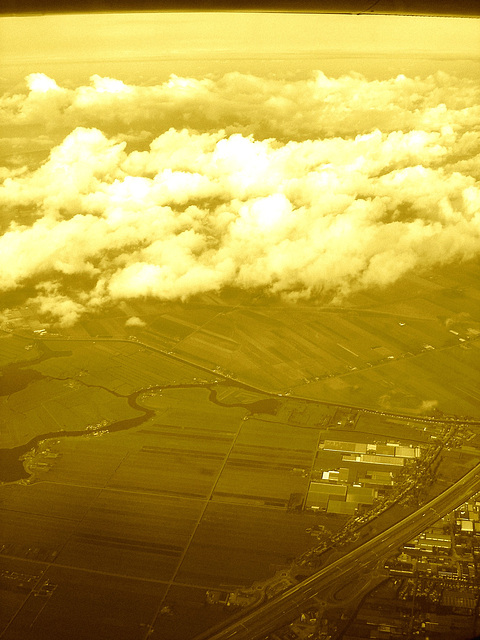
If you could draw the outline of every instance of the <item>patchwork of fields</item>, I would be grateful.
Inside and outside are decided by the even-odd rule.
[[[302,510],[309,495],[313,506],[321,491],[315,483],[339,469],[348,482],[392,483],[403,467],[381,457],[367,465],[348,451],[381,445],[428,452],[442,434],[442,427],[334,406],[351,405],[419,416],[437,411],[478,417],[480,413],[479,375],[480,321],[475,264],[463,272],[416,277],[376,296],[358,296],[348,307],[327,309],[313,305],[279,306],[261,298],[248,305],[238,292],[228,292],[221,298],[210,295],[183,305],[142,302],[125,303],[100,320],[82,321],[68,336],[46,332],[34,334],[27,311],[17,334],[3,332],[0,343],[0,448],[4,452],[36,440],[25,460],[30,479],[0,484],[0,585],[6,601],[0,619],[6,640],[41,640],[57,636],[68,625],[70,639],[91,640],[92,634],[103,640],[144,638],[153,627],[167,640],[187,640],[229,614],[220,605],[205,606],[205,590],[233,590],[267,579],[314,545],[312,529],[335,532],[345,525],[353,511]],[[447,483],[476,452],[473,443],[468,450],[445,454],[453,471],[440,471]],[[145,325],[125,328],[125,318],[135,314]],[[366,490],[367,502],[376,499],[378,490]],[[345,500],[355,500],[355,490]]]
[[[308,530],[314,522],[322,522],[333,531],[342,526],[347,518],[290,511],[287,507],[292,494],[306,495],[318,440],[318,422],[329,418],[333,410],[285,399],[267,399],[260,393],[213,383],[215,377],[134,344],[45,340],[43,354],[37,347],[25,350],[30,341],[12,336],[4,341],[21,371],[36,371],[40,377],[2,397],[2,442],[12,447],[42,434],[53,434],[38,445],[25,463],[32,475],[27,482],[1,484],[0,556],[11,617],[5,638],[49,638],[66,624],[68,605],[76,608],[69,621],[87,617],[90,623],[72,630],[71,638],[91,638],[92,626],[96,625],[98,638],[142,638],[155,619],[170,639],[178,636],[178,625],[170,622],[189,603],[191,613],[201,600],[202,608],[184,640],[228,614],[222,608],[204,609],[206,589],[233,589],[266,578],[313,544]],[[116,426],[139,414],[141,406],[150,412],[139,426],[116,430]],[[130,591],[142,601],[142,606],[125,608],[125,599]],[[30,588],[19,592],[18,575],[27,576]],[[254,413],[255,406],[267,412]]]
[[[94,371],[96,358],[109,353],[108,338],[134,338],[145,344],[259,388],[278,393],[288,392],[325,401],[340,402],[407,412],[420,412],[433,407],[448,413],[476,416],[480,413],[478,341],[480,337],[480,269],[477,261],[438,269],[435,273],[407,277],[390,287],[352,296],[343,306],[323,306],[319,303],[282,304],[259,294],[256,298],[238,291],[226,291],[220,296],[207,294],[181,304],[134,300],[113,309],[100,320],[87,318],[68,332],[73,337],[89,340],[97,338],[97,356],[84,354]],[[136,354],[136,364],[125,379],[117,373],[128,360],[134,346],[126,344],[122,354],[112,354],[111,367],[103,370],[104,378],[119,392],[126,393],[152,379],[152,351],[146,350],[142,359]],[[184,369],[173,370],[173,361],[169,364],[174,381],[185,379]],[[139,326],[124,327],[128,316],[140,318]],[[27,311],[23,326],[32,326]],[[61,369],[60,360],[54,364]]]

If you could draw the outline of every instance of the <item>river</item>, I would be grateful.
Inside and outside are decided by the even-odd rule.
[[[126,400],[131,408],[139,411],[141,415],[131,418],[120,420],[110,424],[106,427],[99,427],[97,431],[110,432],[123,431],[139,426],[155,415],[155,410],[146,408],[138,403],[138,397],[147,392],[161,389],[188,388],[203,388],[209,391],[208,399],[216,405],[227,408],[238,407],[243,408],[252,413],[275,414],[280,402],[273,398],[267,398],[253,402],[229,404],[221,402],[218,398],[216,389],[209,383],[194,383],[170,385],[163,384],[138,390],[128,395],[124,395],[100,385],[96,385],[68,377],[61,378],[45,375],[28,367],[53,357],[67,357],[71,355],[71,351],[53,351],[44,344],[38,343],[42,353],[38,358],[21,362],[8,364],[0,368],[0,395],[10,395],[25,388],[30,384],[42,379],[66,381],[73,380],[87,387],[102,389],[115,396]],[[22,458],[28,453],[37,449],[42,442],[48,439],[56,439],[70,437],[80,437],[95,431],[82,430],[70,431],[60,430],[37,435],[28,442],[17,447],[0,449],[0,482],[14,482],[28,478],[32,475],[25,469]],[[241,387],[245,386],[231,381],[225,381],[217,384],[235,387]]]

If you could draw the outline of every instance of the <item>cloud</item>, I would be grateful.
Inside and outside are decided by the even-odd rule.
[[[136,316],[131,316],[126,320],[125,325],[125,326],[130,327],[142,327],[146,326],[146,323],[140,318]]]
[[[480,108],[478,84],[470,79],[453,77],[440,71],[426,78],[408,78],[402,75],[383,81],[367,81],[361,74],[353,73],[336,78],[327,78],[320,70],[307,78],[288,80],[276,77],[259,77],[233,72],[218,77],[184,78],[173,75],[160,85],[128,85],[117,79],[92,75],[90,84],[72,88],[58,86],[55,80],[41,73],[30,74],[26,79],[28,93],[5,94],[0,100],[0,125],[9,131],[37,127],[39,132],[62,136],[76,127],[96,127],[112,136],[120,131],[127,136],[140,131],[162,132],[170,128],[203,131],[224,129],[229,133],[253,134],[256,139],[275,138],[284,142],[291,140],[306,140],[317,137],[353,136],[378,129],[385,133],[400,130],[438,131],[443,125],[478,131]]]
[[[419,409],[419,412],[427,414],[431,412],[432,410],[436,409],[438,405],[438,401],[436,400],[423,400]]]
[[[129,86],[118,80],[93,76],[91,85],[66,90],[41,73],[28,76],[29,95],[2,96],[2,119],[13,127],[40,125],[52,109],[50,141],[65,127],[68,132],[51,148],[48,158],[37,166],[3,167],[0,194],[4,228],[0,240],[0,292],[37,286],[33,301],[40,313],[66,326],[86,313],[125,299],[150,296],[162,300],[181,299],[226,287],[259,288],[289,300],[320,296],[335,303],[354,292],[391,284],[408,273],[478,256],[480,249],[480,142],[478,88],[473,82],[439,74],[423,79],[400,76],[384,82],[369,82],[357,74],[329,79],[319,72],[309,79],[292,81],[231,74],[215,79],[172,78],[159,86]]]
[[[27,300],[27,305],[31,305],[39,316],[43,317],[61,327],[67,327],[73,325],[78,321],[85,310],[83,306],[64,295],[59,292],[57,283],[45,282],[37,286],[38,295]]]

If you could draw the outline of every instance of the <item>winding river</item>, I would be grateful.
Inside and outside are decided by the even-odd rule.
[[[155,415],[155,410],[147,408],[138,403],[138,398],[146,392],[162,389],[189,388],[202,388],[209,391],[208,399],[216,405],[227,408],[238,407],[243,408],[252,413],[274,414],[279,404],[278,400],[271,398],[267,398],[253,402],[229,404],[219,401],[217,392],[210,383],[193,383],[169,385],[161,384],[140,389],[128,395],[120,394],[103,386],[86,383],[76,378],[66,377],[62,378],[45,375],[28,367],[53,357],[66,357],[71,355],[71,351],[55,351],[41,343],[37,343],[42,353],[38,358],[21,362],[8,364],[0,368],[0,396],[8,396],[25,388],[30,384],[43,379],[65,381],[71,380],[91,388],[102,389],[115,396],[126,400],[131,408],[142,414],[132,418],[120,420],[110,424],[106,428],[98,427],[98,432],[106,431],[111,432],[128,430],[138,426],[145,422]],[[29,452],[38,448],[40,443],[48,439],[55,439],[71,437],[80,437],[93,432],[84,430],[72,431],[54,431],[38,435],[33,438],[28,442],[17,447],[0,449],[0,482],[14,482],[28,478],[32,475],[25,469],[22,458]],[[239,387],[244,386],[231,381],[225,381],[217,384],[224,386]]]

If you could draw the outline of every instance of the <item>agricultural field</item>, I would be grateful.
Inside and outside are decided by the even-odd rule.
[[[286,567],[293,558],[311,545],[311,537],[305,530],[314,523],[325,524],[334,531],[346,522],[342,517],[316,517],[310,514],[289,513],[283,510],[261,506],[253,507],[243,504],[212,503],[209,504],[178,573],[178,582],[194,584],[209,584],[217,588],[228,589],[237,586],[250,586],[252,582],[272,575],[279,569]]]
[[[103,388],[88,388],[79,383],[73,385],[60,381],[43,379],[8,397],[1,399],[5,430],[2,434],[2,446],[14,446],[27,442],[38,434],[66,431],[83,431],[90,425],[98,423],[104,420],[109,423],[138,416],[139,412],[129,406],[125,398],[116,397]]]
[[[440,349],[428,349],[417,355],[378,364],[364,370],[349,372],[320,381],[292,387],[295,394],[318,399],[323,398],[329,401],[404,413],[421,413],[436,408],[446,413],[461,415],[478,416],[480,412],[480,395],[477,384],[480,374],[479,342],[475,341],[465,345],[454,345]]]
[[[245,415],[246,410],[240,407],[228,407],[218,406],[209,401],[209,390],[202,388],[189,388],[185,389],[165,388],[159,392],[155,392],[150,396],[146,395],[141,401],[143,406],[155,409],[157,418],[164,424],[185,427],[193,427],[201,433],[206,430],[211,432],[216,431],[232,434],[237,432],[239,423]]]
[[[39,563],[48,572],[65,568],[48,606],[53,616],[63,583],[68,594],[70,581],[98,573],[119,580],[126,576],[181,588],[184,582],[196,589],[215,588],[224,583],[233,587],[251,584],[309,547],[312,541],[306,530],[314,518],[311,513],[291,513],[287,510],[291,494],[305,495],[318,437],[316,422],[332,413],[311,403],[266,398],[261,393],[219,384],[206,388],[200,372],[186,366],[189,383],[171,381],[160,389],[145,388],[137,397],[138,406],[150,412],[140,425],[115,432],[115,424],[138,414],[123,395],[109,388],[101,363],[116,358],[118,378],[130,376],[136,360],[144,358],[145,350],[135,344],[90,344],[70,340],[68,350],[54,346],[66,355],[35,363],[41,378],[5,398],[11,413],[39,416],[24,433],[16,424],[17,444],[56,429],[55,436],[42,441],[25,463],[32,476],[22,484],[5,484],[0,487],[1,513],[0,545],[6,556]],[[155,370],[170,367],[168,374],[178,376],[179,364],[155,352],[149,354]],[[99,434],[85,429],[84,421],[105,421],[109,422]],[[344,523],[344,517],[330,518],[326,524],[334,529]],[[8,632],[20,634],[22,618]],[[47,418],[48,409],[59,423],[53,427]],[[248,548],[255,540],[257,552],[249,557]],[[21,609],[31,625],[29,605]],[[210,544],[217,534],[224,540],[220,545]],[[246,546],[238,547],[239,534],[246,540]],[[83,435],[67,435],[76,429],[84,430]],[[72,567],[72,576],[66,577],[66,567]],[[215,555],[215,563],[204,560]]]
[[[410,421],[407,418],[402,420],[380,415],[360,413],[355,424],[355,438],[365,436],[365,441],[369,441],[373,437],[378,436],[395,439],[396,442],[408,442],[419,446],[425,443],[432,443],[442,433],[443,427],[431,424],[427,428],[424,423],[420,422]],[[347,434],[347,437],[338,439],[349,439]]]
[[[27,597],[20,611],[8,628],[3,637],[12,640],[47,640],[51,638],[62,637],[65,628],[69,629],[68,637],[74,640],[90,640],[94,638],[101,640],[110,640],[114,637],[120,640],[142,640],[152,620],[157,612],[158,602],[165,594],[165,585],[157,582],[142,581],[125,577],[104,575],[98,572],[91,573],[76,569],[52,565],[41,576],[38,587],[38,595],[33,593]]]
[[[380,408],[387,406],[408,411],[422,411],[428,402],[447,412],[476,415],[479,410],[479,397],[476,391],[478,371],[477,340],[480,336],[480,297],[478,293],[479,267],[474,261],[462,265],[440,268],[434,273],[410,276],[389,287],[351,296],[341,305],[327,307],[312,303],[282,304],[262,294],[254,298],[243,292],[233,290],[195,297],[183,304],[132,300],[108,311],[101,319],[84,319],[69,331],[68,339],[55,348],[71,349],[72,339],[86,340],[83,350],[78,342],[66,369],[75,363],[87,381],[97,380],[99,373],[109,387],[125,394],[142,386],[167,380],[186,381],[195,376],[188,367],[189,362],[263,389],[280,393],[290,391],[320,400],[340,401]],[[37,370],[59,376],[65,373],[64,358],[45,360]],[[185,362],[162,360],[162,367],[143,344],[177,356]],[[137,326],[125,326],[126,319],[133,316],[141,320]],[[114,338],[124,340],[135,339],[141,344],[112,342]],[[202,372],[210,381],[212,373]],[[105,367],[105,357],[111,360]]]
[[[56,349],[69,350],[66,357],[48,359],[33,367],[42,374],[58,378],[75,378],[86,384],[103,386],[122,395],[127,395],[144,387],[166,383],[191,382],[199,371],[187,365],[165,356],[134,342],[103,340],[85,342],[81,341],[45,340],[46,345]]]
[[[55,559],[61,549],[70,537],[77,526],[78,520],[44,514],[38,514],[34,511],[18,511],[10,507],[3,510],[0,528],[0,536],[3,553],[9,556],[20,558],[29,558],[36,561],[51,562]],[[18,500],[20,508],[22,508],[23,496]]]
[[[132,492],[104,489],[91,505],[87,514],[58,555],[58,563],[113,574],[168,581],[173,577],[177,566],[202,511],[203,504],[199,500],[185,499],[179,500],[171,497],[143,494],[135,491],[135,500],[132,500]]]
[[[249,304],[237,291],[180,304],[124,303],[100,320],[85,319],[67,335],[7,334],[0,341],[0,355],[5,382],[0,400],[0,443],[4,450],[38,440],[23,462],[30,478],[0,485],[0,566],[5,566],[6,619],[20,611],[8,628],[7,638],[41,640],[52,637],[70,619],[88,618],[89,623],[72,631],[69,637],[87,640],[95,624],[98,638],[144,638],[152,623],[166,640],[186,640],[228,615],[222,606],[205,605],[205,591],[246,588],[274,575],[315,544],[312,531],[322,528],[333,534],[350,521],[349,513],[310,509],[309,499],[316,500],[312,486],[336,468],[346,470],[349,484],[366,481],[389,487],[404,470],[385,461],[361,464],[323,446],[326,441],[411,447],[425,454],[443,434],[445,426],[416,421],[412,417],[437,412],[479,416],[480,398],[475,384],[479,374],[480,322],[472,278],[459,293],[441,272],[433,278],[415,278],[388,294],[358,296],[348,307],[327,309],[310,305],[281,306],[261,297]],[[474,431],[465,446],[444,452],[435,489],[447,486],[479,457]],[[412,419],[362,411],[359,407],[410,414]],[[24,592],[12,587],[12,573],[26,576]],[[125,327],[126,317],[138,316],[145,326]],[[130,589],[137,610],[125,610],[125,597]],[[34,582],[44,595],[33,596],[29,587]],[[75,614],[65,613],[75,595]],[[468,310],[460,312],[460,294]]]
[[[480,297],[478,293],[479,265],[472,262],[460,266],[440,268],[434,273],[410,276],[389,287],[351,296],[344,306],[323,306],[311,303],[281,304],[261,294],[254,299],[239,291],[226,291],[221,296],[201,295],[183,304],[134,301],[120,305],[102,318],[102,326],[93,326],[94,320],[84,320],[70,331],[72,338],[90,339],[98,335],[95,350],[83,357],[89,381],[98,374],[97,356],[108,355],[115,366],[101,368],[102,374],[117,391],[126,393],[151,381],[160,382],[167,377],[179,381],[191,380],[187,362],[198,364],[219,375],[226,375],[265,390],[281,393],[289,392],[321,400],[416,412],[432,405],[446,412],[477,415],[480,408],[476,382],[478,378],[478,339],[480,335]],[[141,343],[179,357],[185,364],[164,363],[160,371],[148,348],[140,355],[141,346],[109,344],[107,336],[129,340],[132,335]],[[124,327],[128,314],[140,318],[142,326]],[[61,359],[43,362],[41,367],[61,367]],[[124,363],[129,365],[128,376],[118,374]],[[211,380],[207,371],[202,376]]]
[[[163,606],[154,626],[155,632],[162,638],[168,638],[168,640],[188,640],[231,616],[231,610],[223,606],[205,606],[205,589],[201,588],[174,584],[170,588],[163,602]]]
[[[12,334],[0,332],[0,367],[13,363],[30,360],[31,361],[37,358],[40,353],[37,347],[33,345],[31,340],[12,335]]]
[[[130,431],[96,436],[87,433],[81,437],[62,438],[58,440],[46,440],[43,445],[39,448],[30,465],[34,472],[34,478],[41,482],[65,483],[68,477],[68,484],[90,487],[104,487],[123,460],[128,456],[131,444]],[[38,462],[45,462],[46,464],[40,466]]]
[[[73,484],[62,484],[46,480],[42,482],[33,483],[26,491],[24,485],[18,484],[3,484],[0,488],[0,498],[3,509],[16,511],[25,514],[34,513],[38,516],[43,517],[55,518],[77,522],[83,518],[91,503],[99,491],[94,487],[86,487]]]
[[[2,607],[0,607],[0,624],[3,629],[12,620],[28,598],[31,591],[38,582],[45,571],[47,565],[29,560],[23,560],[15,558],[5,558],[0,555],[0,589],[2,600]]]
[[[312,545],[310,528],[315,521],[333,532],[345,524],[345,516],[321,516],[288,508],[294,495],[296,505],[306,496],[321,425],[330,421],[335,409],[287,398],[268,398],[262,393],[223,384],[207,384],[202,373],[155,352],[150,353],[151,371],[169,371],[168,376],[184,375],[188,382],[155,379],[162,389],[143,387],[142,393],[133,392],[140,407],[149,412],[141,423],[117,432],[114,426],[139,414],[116,389],[111,389],[102,364],[116,359],[116,377],[134,387],[135,362],[146,358],[143,346],[124,343],[90,344],[71,340],[67,349],[56,341],[55,350],[66,354],[31,364],[41,377],[4,399],[12,414],[38,417],[25,432],[15,422],[16,445],[55,429],[55,435],[38,444],[25,463],[32,476],[21,484],[1,484],[0,558],[8,562],[24,562],[36,569],[37,583],[47,585],[47,606],[40,611],[37,598],[30,596],[8,629],[11,638],[28,637],[33,624],[38,638],[47,637],[65,622],[62,612],[74,588],[78,593],[78,611],[97,621],[100,636],[107,638],[114,627],[118,637],[132,638],[164,608],[166,613],[157,618],[158,627],[167,629],[186,602],[178,601],[178,592],[204,605],[205,589],[242,587],[269,576]],[[157,603],[147,617],[135,612],[133,622],[126,613],[110,607],[110,601],[132,582],[148,602]],[[205,628],[226,614],[216,607],[201,614],[197,628]],[[85,422],[108,420],[99,434],[85,429]],[[88,592],[94,580],[98,580],[97,599]],[[86,638],[89,625],[71,637]],[[176,638],[178,624],[171,628],[167,637]],[[58,423],[52,427],[48,411]],[[78,428],[84,435],[70,435]]]

